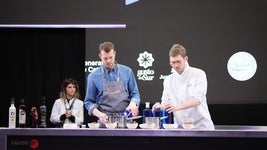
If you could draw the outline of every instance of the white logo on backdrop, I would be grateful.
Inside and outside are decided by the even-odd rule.
[[[144,53],[139,53],[139,57],[137,59],[138,63],[139,61],[139,66],[145,68],[145,70],[138,70],[137,73],[138,80],[148,81],[152,81],[154,77],[154,70],[147,68],[150,67],[153,65],[154,59],[152,54],[147,52],[147,51],[142,52]]]
[[[253,77],[256,72],[257,68],[257,63],[255,59],[250,53],[242,51],[241,51],[232,55],[229,59],[227,64],[227,68],[228,72],[231,76],[233,78],[236,80],[240,81],[244,81],[248,80]]]
[[[152,66],[152,64],[154,61],[154,59],[151,53],[149,53],[146,51],[143,53],[139,53],[139,56],[137,60],[139,62],[139,66],[146,68],[145,69]]]
[[[99,68],[99,67],[102,63],[102,61],[85,61],[85,73],[90,73],[96,69]]]

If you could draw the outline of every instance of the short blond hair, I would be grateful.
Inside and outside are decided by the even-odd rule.
[[[178,44],[173,44],[173,45],[170,50],[169,52],[169,56],[172,57],[176,57],[174,56],[181,55],[182,57],[186,57],[187,56],[186,51],[186,50],[182,45]]]

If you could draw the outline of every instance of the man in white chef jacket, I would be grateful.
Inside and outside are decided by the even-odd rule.
[[[206,73],[202,70],[198,68],[191,67],[188,62],[188,57],[185,49],[182,45],[178,44],[174,44],[171,48],[169,52],[169,56],[170,66],[172,67],[171,74],[167,76],[164,80],[163,85],[163,91],[161,99],[161,103],[160,107],[168,112],[173,112],[174,122],[176,125],[176,127],[182,128],[186,128],[186,126],[191,124],[195,129],[206,129],[210,130],[214,129],[214,124],[211,118],[208,107],[207,102],[206,96],[207,90],[207,82]],[[153,105],[152,109],[154,109],[158,106]]]

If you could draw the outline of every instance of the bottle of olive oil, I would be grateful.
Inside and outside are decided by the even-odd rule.
[[[11,104],[9,108],[9,128],[16,128],[16,114],[15,99],[13,98],[11,98]]]

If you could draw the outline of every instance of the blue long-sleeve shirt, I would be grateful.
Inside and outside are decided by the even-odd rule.
[[[140,101],[140,96],[138,88],[134,74],[132,70],[132,69],[127,66],[119,64],[118,65],[117,63],[115,68],[110,70],[104,67],[103,65],[89,74],[87,78],[86,93],[85,99],[84,101],[85,107],[88,111],[88,114],[91,115],[94,108],[99,108],[100,103],[101,105],[103,90],[103,85],[104,79],[108,82],[112,81],[123,80],[124,85],[126,93],[128,94],[129,102],[132,101],[136,103],[139,107]]]

